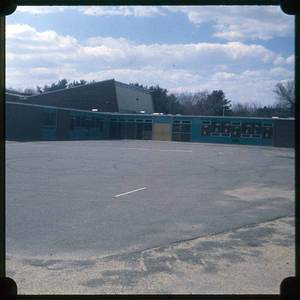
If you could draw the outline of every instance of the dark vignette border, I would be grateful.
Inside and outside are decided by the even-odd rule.
[[[117,296],[107,295],[17,295],[17,287],[15,282],[11,279],[5,277],[5,16],[11,14],[16,10],[17,6],[30,5],[34,6],[53,5],[104,5],[108,6],[119,5],[280,5],[284,13],[295,16],[295,86],[296,102],[295,106],[296,112],[295,139],[296,160],[295,167],[295,210],[296,218],[295,245],[296,249],[295,265],[296,277],[288,277],[283,280],[280,287],[280,295],[194,295],[190,296],[172,295],[167,297],[180,299],[187,297],[191,299],[277,299],[281,300],[286,299],[293,300],[300,299],[300,229],[299,222],[300,211],[299,188],[299,159],[298,152],[300,144],[299,139],[299,120],[300,114],[299,91],[300,87],[299,76],[299,57],[300,49],[299,45],[300,31],[300,0],[1,0],[0,7],[0,294],[2,299],[99,299],[104,299],[113,298],[124,299],[128,298],[141,299],[158,299],[166,298],[166,296],[156,295],[121,295]]]

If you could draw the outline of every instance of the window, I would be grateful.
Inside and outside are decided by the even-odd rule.
[[[237,126],[231,126],[231,136],[235,138],[239,138],[241,134],[241,126],[239,125]]]
[[[222,133],[223,133],[227,134],[231,132],[231,123],[229,122],[222,122]]]
[[[229,133],[221,133],[221,136],[224,137],[230,137],[232,135]]]
[[[80,129],[80,123],[81,125],[80,120],[80,115],[76,115],[76,129],[74,130],[79,131]]]
[[[251,122],[243,122],[242,125],[242,133],[247,135],[251,134],[252,130],[252,127]],[[242,137],[247,137],[243,135],[242,135]]]
[[[261,133],[261,123],[253,123],[252,126],[252,134],[256,135],[260,135]]]
[[[54,131],[56,128],[56,111],[52,109],[53,110],[44,111],[43,124],[43,129],[46,130],[50,130]]]
[[[92,117],[88,116],[86,118],[86,132],[90,132],[91,126],[91,118]]]
[[[73,131],[71,132],[75,131],[75,115],[71,114],[70,117],[70,131]]]
[[[104,119],[100,117],[95,117],[95,131],[98,132],[103,132],[103,125]]]
[[[265,127],[273,127],[273,123],[263,123],[262,126]]]
[[[96,118],[94,115],[91,119],[91,132],[95,132],[96,130]]]
[[[44,129],[48,128],[49,124],[49,112],[44,112]]]
[[[187,120],[173,120],[172,129],[172,141],[179,141],[186,142],[190,142],[191,136],[191,121]]]
[[[117,139],[118,137],[118,124],[117,119],[111,119],[109,125],[109,135],[110,139]]]
[[[221,131],[221,122],[219,121],[215,122],[212,122],[211,129],[213,133],[220,133]]]
[[[81,119],[80,128],[81,131],[84,131],[86,126],[86,116],[85,115],[81,115]]]
[[[263,129],[263,138],[266,139],[272,139],[273,137],[273,128],[271,125],[270,127],[264,126]]]
[[[209,121],[208,123],[210,124],[206,124],[202,122],[201,129],[201,135],[204,136],[210,136],[211,126]]]
[[[201,121],[201,124],[204,125],[211,125],[211,121]]]

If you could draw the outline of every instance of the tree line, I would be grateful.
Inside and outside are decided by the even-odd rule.
[[[149,89],[153,94],[155,106],[155,111],[160,113],[176,115],[176,114],[187,115],[216,116],[256,117],[265,117],[270,118],[275,116],[284,118],[295,117],[295,80],[289,80],[285,82],[276,84],[273,90],[275,98],[275,103],[272,105],[262,105],[256,102],[238,103],[232,103],[232,101],[226,98],[224,90],[214,90],[210,92],[206,90],[193,93],[169,93],[167,89],[162,88],[158,85],[149,87],[137,84],[139,83],[130,84],[139,87]]]
[[[264,105],[254,102],[240,103],[238,102],[233,104],[231,100],[227,99],[223,90],[214,90],[210,92],[206,90],[193,93],[170,93],[167,89],[163,88],[158,85],[149,87],[141,85],[137,83],[129,83],[140,88],[148,89],[152,92],[155,108],[155,112],[159,113],[177,115],[175,114],[186,115],[217,116],[257,117],[265,117],[270,118],[276,116],[286,118],[295,116],[295,81],[292,79],[285,82],[276,84],[273,90],[275,101],[273,105]],[[34,95],[88,84],[96,82],[94,81],[88,82],[82,79],[79,81],[74,81],[70,83],[65,78],[56,83],[49,85],[39,86],[35,89],[30,88],[20,89],[10,88],[6,89],[7,92],[16,93],[22,95]]]
[[[58,83],[53,83],[50,85],[45,84],[43,87],[37,86],[36,89],[32,88],[24,88],[26,89],[18,88],[14,88],[12,87],[6,88],[6,92],[10,92],[15,94],[24,95],[28,95],[28,96],[32,95],[36,95],[48,92],[55,91],[63,89],[70,88],[77,86],[93,83],[97,82],[94,80],[90,82],[88,82],[83,79],[79,81],[74,81],[70,83],[69,84],[66,78],[63,79],[58,81]]]

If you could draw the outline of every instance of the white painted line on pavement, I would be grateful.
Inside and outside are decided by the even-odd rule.
[[[125,195],[139,191],[146,189],[148,187],[145,187],[131,191],[121,194],[114,196],[117,197],[124,196]]]

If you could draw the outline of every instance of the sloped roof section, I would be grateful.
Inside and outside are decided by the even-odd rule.
[[[19,96],[19,102],[31,104],[37,104],[47,106],[52,106],[65,108],[87,110],[97,109],[102,112],[119,112],[118,107],[115,88],[115,80],[110,80],[69,88],[45,93],[21,98]],[[7,101],[13,101],[18,102],[18,100],[15,96],[14,100],[10,97]]]

